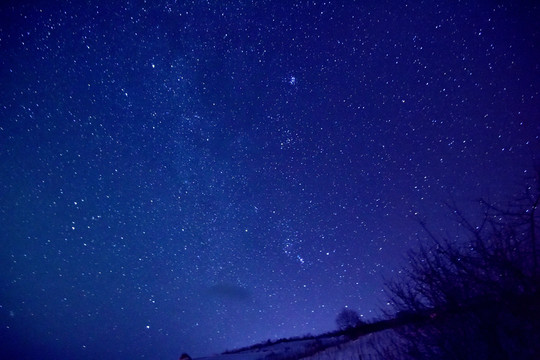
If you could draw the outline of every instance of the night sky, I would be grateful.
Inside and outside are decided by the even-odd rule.
[[[453,229],[444,202],[453,201],[471,214],[480,195],[499,202],[515,192],[540,158],[540,53],[539,8],[530,1],[297,1],[73,1],[11,2],[0,7],[0,346],[3,358],[34,359],[176,359],[183,351],[197,357],[265,340],[334,330],[336,314],[347,305],[369,320],[378,317],[385,305],[384,278],[392,278],[404,264],[403,254],[424,238],[416,219],[425,219],[433,230]]]

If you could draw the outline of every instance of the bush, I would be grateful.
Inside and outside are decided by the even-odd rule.
[[[432,233],[425,224],[421,222],[430,239],[430,244],[408,254],[409,264],[404,277],[386,285],[391,297],[390,302],[399,319],[410,319],[399,331],[406,340],[400,353],[415,359],[525,359],[540,358],[540,282],[538,249],[539,245],[538,228],[540,224],[538,209],[540,202],[540,176],[536,177],[533,185],[526,186],[525,191],[504,209],[482,200],[483,214],[482,219],[478,225],[474,225],[455,207],[450,207],[459,224],[465,231],[465,242],[453,242],[446,238]]]

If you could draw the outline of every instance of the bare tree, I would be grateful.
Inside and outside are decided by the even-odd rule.
[[[475,225],[454,205],[448,207],[465,233],[463,242],[456,242],[431,232],[425,222],[419,222],[430,238],[430,243],[408,254],[409,265],[402,278],[386,285],[395,314],[405,314],[414,319],[401,328],[402,335],[408,339],[406,353],[412,358],[467,359],[481,358],[496,359],[530,359],[540,355],[540,279],[538,265],[538,237],[537,230],[540,220],[537,209],[540,201],[540,176],[536,176],[532,184],[525,186],[525,192],[505,207],[496,206],[481,199],[483,215],[479,224]]]

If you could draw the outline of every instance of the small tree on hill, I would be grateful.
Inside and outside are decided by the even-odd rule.
[[[361,322],[360,318],[357,312],[351,309],[345,308],[337,315],[336,321],[337,325],[340,330],[346,330],[358,326]]]

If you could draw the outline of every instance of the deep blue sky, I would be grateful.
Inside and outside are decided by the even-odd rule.
[[[347,305],[372,320],[384,306],[383,277],[390,277],[403,266],[403,254],[422,237],[414,217],[426,218],[434,230],[451,228],[443,202],[454,201],[468,211],[480,195],[499,201],[519,188],[519,181],[540,158],[539,8],[526,1],[297,1],[161,1],[73,1],[11,2],[0,7],[0,334],[4,356],[20,359],[176,359],[182,351],[198,356],[274,338],[334,330],[336,314]]]

